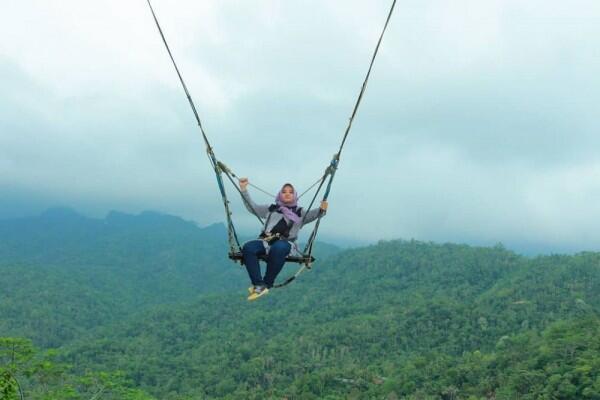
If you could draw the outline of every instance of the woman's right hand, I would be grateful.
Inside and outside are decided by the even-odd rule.
[[[244,178],[246,177],[239,179],[240,190],[242,191],[246,191],[249,181],[248,183],[248,178]]]

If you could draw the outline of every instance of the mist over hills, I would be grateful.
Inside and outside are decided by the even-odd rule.
[[[63,361],[73,365],[75,375],[90,371],[123,371],[133,387],[159,399],[221,398],[226,399],[275,398],[319,399],[374,398],[440,399],[521,398],[597,398],[600,394],[600,326],[600,253],[530,257],[519,255],[501,246],[487,247],[407,241],[383,241],[371,246],[344,250],[321,243],[315,251],[319,262],[296,282],[251,304],[245,300],[246,272],[226,259],[226,231],[220,223],[203,228],[177,217],[151,212],[134,215],[112,212],[103,219],[86,218],[69,209],[51,209],[39,216],[0,221],[0,336],[28,337],[40,348],[58,347]],[[281,275],[285,276],[295,269],[289,265]]]
[[[206,249],[207,244],[212,248],[217,246],[226,233],[223,225],[217,224],[203,228],[177,217],[148,211],[135,215],[112,211],[103,219],[98,219],[86,217],[69,208],[50,208],[39,216],[0,220],[0,237],[2,244],[0,256],[4,258],[13,256],[23,261],[29,258],[33,261],[55,262],[73,253],[79,256],[99,256],[103,259],[109,260],[125,252],[132,254],[131,238],[135,236],[136,240],[148,240],[144,252],[150,257],[173,244],[177,240],[192,238],[198,242],[196,247],[200,246]],[[20,251],[18,246],[27,243],[28,252]],[[95,250],[93,255],[82,250]]]

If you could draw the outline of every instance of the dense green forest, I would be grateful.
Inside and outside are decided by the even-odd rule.
[[[477,247],[409,241],[391,241],[345,251],[323,244],[317,249],[318,262],[296,282],[250,304],[244,297],[248,281],[244,271],[225,259],[224,228],[218,225],[202,228],[175,217],[151,213],[134,216],[112,212],[104,220],[85,218],[69,210],[52,210],[39,217],[0,221],[0,398],[18,399],[18,381],[27,399],[266,399],[600,399],[600,253],[522,257],[502,247]]]

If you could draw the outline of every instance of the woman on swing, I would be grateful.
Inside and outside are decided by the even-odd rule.
[[[293,186],[289,183],[284,184],[272,205],[257,205],[251,198],[247,190],[248,178],[240,178],[239,183],[245,206],[250,212],[266,220],[259,239],[249,241],[244,244],[242,250],[242,262],[246,266],[252,285],[249,289],[250,294],[247,300],[254,300],[267,293],[273,285],[276,278],[282,269],[288,255],[300,255],[296,242],[298,233],[303,226],[315,220],[326,212],[328,204],[326,201],[322,201],[319,209],[307,211],[297,205],[298,195]],[[259,256],[267,254],[267,263],[266,274],[262,277],[259,261]]]

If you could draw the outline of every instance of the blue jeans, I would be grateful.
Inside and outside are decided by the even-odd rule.
[[[291,244],[285,240],[279,240],[275,242],[270,246],[267,261],[266,275],[262,278],[258,256],[266,254],[266,250],[262,240],[253,240],[244,244],[242,251],[243,258],[243,262],[247,269],[252,284],[256,286],[259,285],[272,287],[277,276],[283,268],[287,256],[291,250]]]

